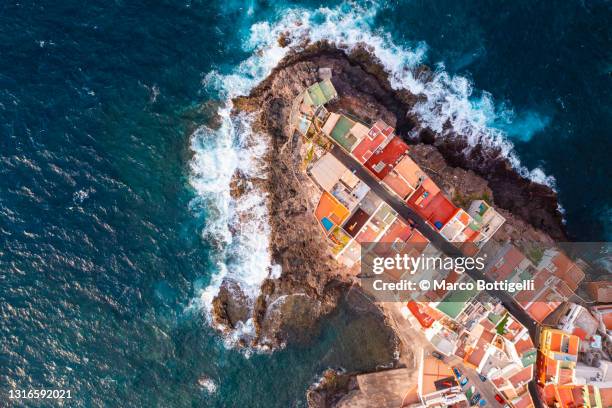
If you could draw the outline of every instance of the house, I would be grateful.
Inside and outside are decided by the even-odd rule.
[[[323,192],[315,210],[315,216],[320,225],[323,229],[326,235],[330,233],[335,227],[339,226],[347,219],[350,214],[350,211],[334,197],[327,192]]]
[[[382,180],[385,186],[386,186],[394,192],[403,200],[407,200],[417,189],[427,177],[420,167],[407,155],[404,155],[395,166],[387,174]]]
[[[542,385],[551,384],[557,384],[561,385],[575,382],[575,377],[574,370],[576,366],[580,342],[579,337],[562,331],[557,329],[547,328],[543,328],[540,334],[540,358],[538,362],[538,380]]]
[[[500,214],[490,205],[485,200],[474,200],[471,204],[468,210],[469,215],[471,216],[476,227],[479,233],[478,237],[473,241],[479,246],[484,245],[499,229],[505,223],[505,218]]]
[[[535,267],[524,254],[511,244],[507,244],[495,255],[495,259],[491,260],[491,266],[487,269],[486,274],[496,280],[514,280],[513,277],[518,276],[531,277],[535,272]]]
[[[329,151],[313,164],[309,170],[310,177],[324,190],[331,194],[346,207],[352,212],[370,190],[369,186],[361,180],[337,159]]]
[[[314,107],[315,109],[324,105],[325,104],[338,97],[337,92],[330,79],[326,79],[316,83],[307,88],[303,94],[303,104]]]
[[[580,343],[588,345],[598,328],[599,324],[596,318],[592,316],[588,310],[582,306],[574,303],[565,304],[564,312],[560,317],[557,323],[557,328],[567,333],[571,333],[577,336],[583,341]]]
[[[462,209],[459,208],[440,230],[440,234],[447,240],[450,242],[465,242],[471,240],[472,237],[478,234],[476,228],[473,224],[473,221],[470,215]]]
[[[393,169],[408,152],[408,145],[396,136],[391,136],[383,145],[379,146],[364,164],[364,166],[374,174],[379,180],[383,180]]]
[[[366,163],[378,149],[383,149],[390,140],[394,137],[393,132],[394,129],[382,121],[379,120],[370,128],[365,136],[352,150],[350,150],[354,158],[362,164]]]
[[[608,281],[593,281],[595,282],[590,282],[586,285],[586,289],[591,297],[595,302],[606,303],[612,303],[612,282]]]
[[[546,269],[563,281],[572,291],[575,291],[580,283],[584,279],[585,275],[583,270],[566,255],[561,251],[555,248],[551,248],[546,250],[541,260],[537,266],[538,270]]]
[[[358,123],[347,117],[336,113],[331,113],[322,128],[322,132],[330,138],[337,144],[345,150],[350,152],[354,145],[358,143],[359,141],[358,137],[351,131]]]
[[[603,405],[602,398],[598,387],[591,385],[581,385],[571,384],[561,385],[551,384],[545,387],[544,392],[546,402],[551,406],[559,408],[606,408],[610,405]]]

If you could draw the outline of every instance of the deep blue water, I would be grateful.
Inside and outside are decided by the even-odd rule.
[[[69,388],[82,406],[304,406],[304,389],[329,365],[359,370],[373,362],[351,357],[364,346],[361,340],[345,336],[370,323],[343,309],[322,325],[309,344],[293,346],[272,355],[255,355],[248,359],[236,351],[226,349],[198,311],[188,307],[210,278],[212,243],[201,237],[204,223],[215,214],[192,210],[196,191],[190,185],[190,138],[193,130],[210,119],[211,111],[200,106],[215,97],[202,83],[212,69],[227,73],[251,54],[242,47],[252,23],[277,19],[289,5],[277,2],[121,1],[92,4],[68,0],[53,2],[4,2],[0,12],[0,402],[11,388]],[[447,71],[469,77],[477,89],[490,92],[500,110],[513,109],[514,119],[490,123],[507,131],[524,166],[539,166],[555,178],[571,236],[583,240],[599,240],[611,236],[610,135],[610,2],[567,1],[536,5],[532,1],[500,2],[409,1],[382,5],[373,23],[391,34],[395,43],[409,45],[423,41],[428,47],[426,63],[444,63]],[[197,385],[203,375],[215,381],[218,390],[211,395]],[[306,2],[299,6],[317,8],[319,2]]]

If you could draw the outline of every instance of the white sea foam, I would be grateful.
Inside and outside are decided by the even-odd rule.
[[[529,170],[520,163],[512,144],[502,131],[491,126],[499,118],[492,96],[485,92],[476,96],[472,84],[467,78],[451,75],[439,64],[428,81],[415,77],[413,69],[424,61],[427,50],[426,43],[417,43],[406,46],[396,44],[388,33],[372,28],[377,6],[361,7],[352,4],[314,10],[296,8],[281,11],[276,22],[265,21],[253,24],[242,46],[251,55],[229,73],[214,71],[206,74],[203,84],[208,90],[216,91],[224,103],[218,112],[222,125],[217,129],[202,126],[192,135],[191,146],[193,153],[190,182],[198,194],[192,205],[195,210],[204,209],[207,215],[203,231],[204,238],[216,244],[215,259],[216,265],[209,285],[202,290],[198,302],[205,311],[210,312],[212,301],[225,277],[231,278],[238,283],[248,296],[254,299],[263,280],[267,277],[277,278],[281,272],[279,266],[272,266],[268,249],[269,241],[268,216],[264,193],[254,189],[236,202],[230,195],[230,180],[236,169],[251,177],[263,177],[264,170],[259,159],[266,149],[264,139],[255,136],[251,127],[251,118],[245,115],[231,117],[232,98],[248,94],[251,89],[268,75],[290,49],[279,45],[278,38],[282,35],[289,39],[293,48],[297,48],[309,42],[327,40],[348,51],[364,44],[381,62],[389,75],[391,85],[397,89],[404,88],[415,94],[423,94],[427,97],[416,105],[413,112],[424,126],[444,137],[452,130],[465,137],[471,147],[481,145],[498,149],[522,175],[540,183],[554,186],[554,179],[538,168]],[[243,324],[226,339],[230,345],[252,333],[253,325],[251,321]]]
[[[209,394],[214,394],[217,390],[217,386],[215,382],[215,381],[208,377],[204,376],[202,376],[202,377],[198,379],[198,384],[202,390],[207,392]]]

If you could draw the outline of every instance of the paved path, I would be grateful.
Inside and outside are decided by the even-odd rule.
[[[421,233],[437,248],[450,257],[457,257],[464,256],[459,249],[446,240],[400,198],[382,185],[380,181],[355,159],[336,145],[330,150],[334,156],[372,189],[376,194],[393,208],[404,219],[412,221]],[[504,291],[486,291],[493,297],[499,299],[507,310],[522,324],[528,329],[534,343],[538,348],[537,329],[537,324],[518,304],[510,294]],[[544,406],[537,393],[534,380],[528,385],[536,406]],[[470,277],[475,280],[482,279],[488,282],[494,281],[479,271],[466,271]]]

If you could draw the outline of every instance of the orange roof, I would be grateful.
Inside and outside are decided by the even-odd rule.
[[[519,400],[512,401],[512,405],[516,408],[534,408],[534,403],[528,391],[521,396]]]
[[[555,274],[565,282],[572,290],[576,290],[580,282],[584,279],[585,275],[583,271],[569,258],[564,254],[564,253],[560,252],[552,259],[552,263],[556,266],[556,270]]]
[[[608,388],[600,389],[600,396],[604,407],[612,407],[612,387]]]
[[[515,342],[515,348],[518,354],[521,355],[525,353],[525,352],[534,348],[534,344],[530,337],[531,336],[524,336],[526,337]]]
[[[612,309],[610,312],[606,313],[601,317],[603,317],[603,321],[605,326],[608,330],[612,330]]]
[[[350,214],[349,210],[330,194],[324,191],[315,210],[315,216],[321,224],[324,217],[336,225],[340,225]],[[325,226],[324,229],[329,230]]]
[[[405,241],[409,239],[413,230],[404,222],[401,219],[397,218],[391,225],[380,239],[379,242],[392,243],[398,240],[401,241]]]
[[[407,242],[412,243],[426,243],[430,241],[422,235],[418,230],[414,229],[412,230],[412,234],[410,237],[407,241]]]
[[[509,378],[509,380],[513,387],[516,389],[522,386],[528,382],[533,378],[533,364],[524,368],[520,371]]]
[[[425,176],[421,169],[411,158],[406,155],[399,162],[384,178],[383,182],[401,197],[405,198],[413,192],[420,182],[420,178]]]
[[[536,301],[529,306],[526,310],[529,315],[535,320],[540,323],[558,307],[559,303],[555,302],[551,304],[548,302]]]
[[[602,321],[603,321],[604,325],[608,330],[612,330],[612,305],[603,305],[601,306],[597,306],[593,308],[597,316],[600,316]]]

